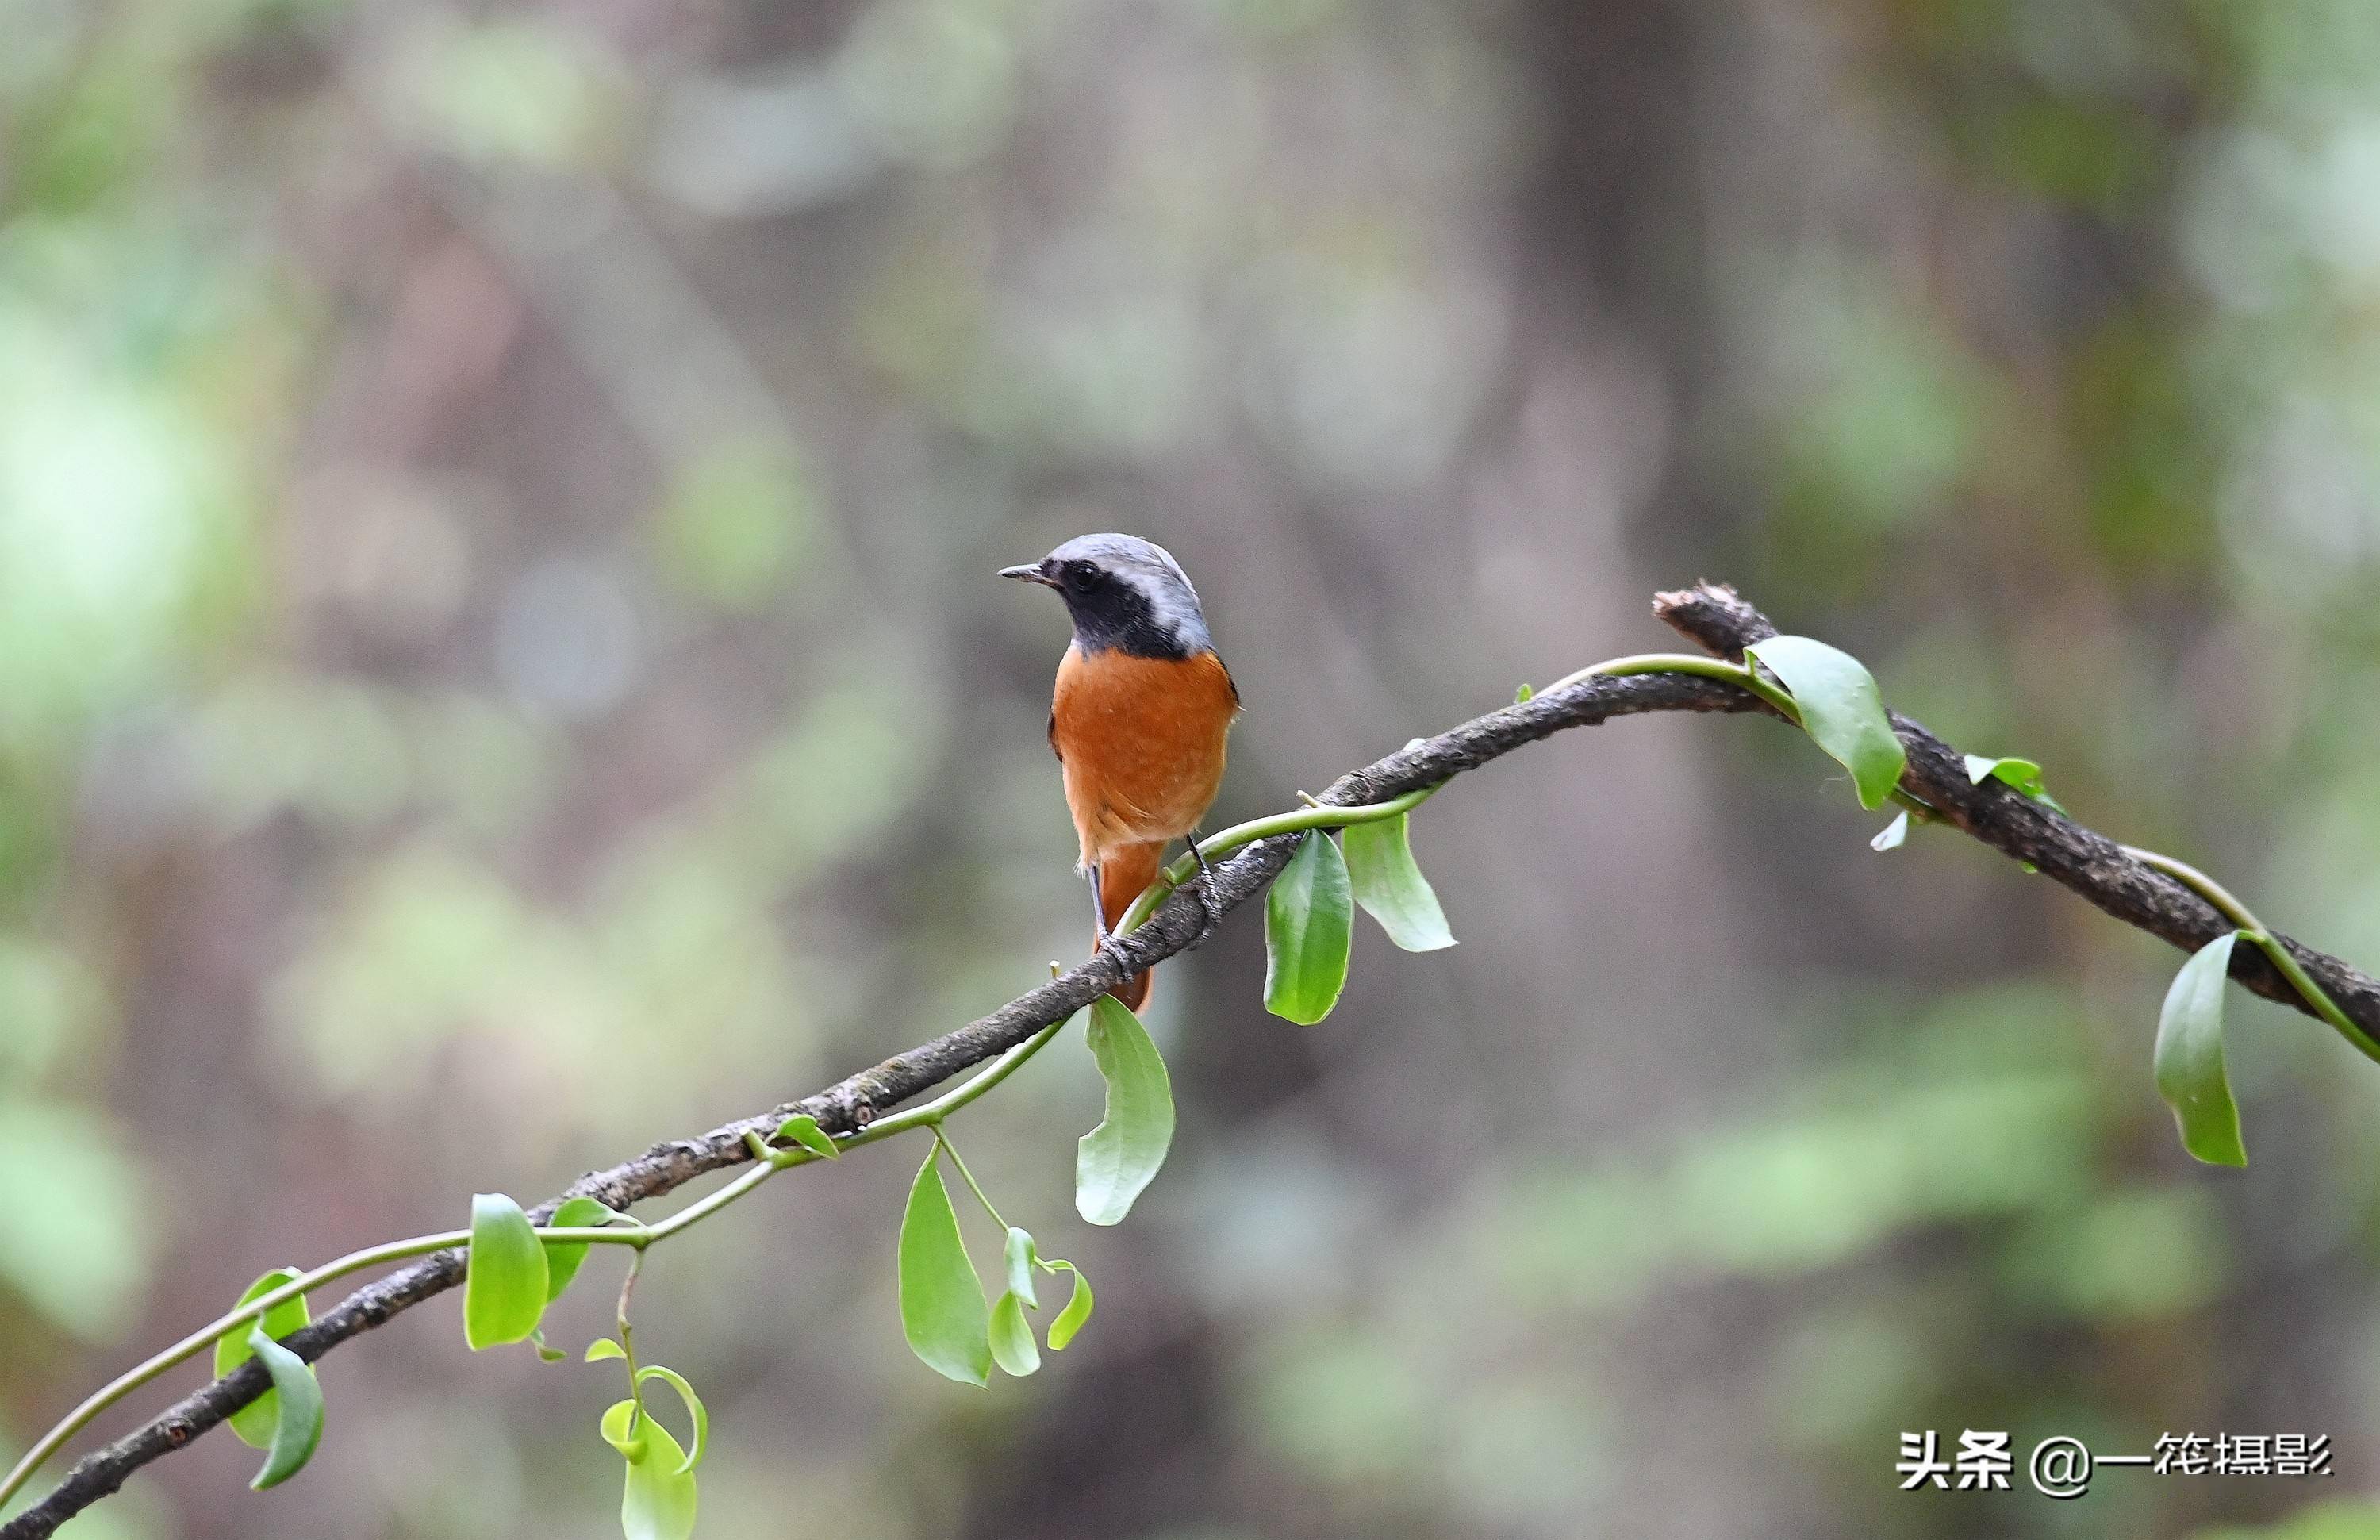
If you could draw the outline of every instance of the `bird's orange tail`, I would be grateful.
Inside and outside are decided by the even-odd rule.
[[[1132,844],[1111,850],[1099,863],[1100,907],[1111,929],[1121,922],[1132,903],[1156,878],[1162,866],[1163,843]],[[1146,1003],[1151,986],[1151,973],[1145,971],[1109,992],[1127,1007],[1136,1012]]]

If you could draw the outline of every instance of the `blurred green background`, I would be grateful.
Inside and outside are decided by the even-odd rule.
[[[1249,705],[1217,822],[1278,809],[1340,771],[1599,657],[1664,646],[1647,594],[1706,574],[1871,662],[1891,699],[1967,749],[2032,756],[2086,822],[2206,865],[2311,943],[2380,964],[2380,31],[2368,0],[0,0],[0,1448],[20,1447],[100,1379],[226,1304],[261,1269],[464,1220],[472,1191],[545,1194],[584,1169],[798,1094],[1004,1001],[1087,943],[1043,712],[1062,618],[992,572],[1092,527],[1160,539],[1196,576]],[[1319,1029],[1266,1018],[1254,916],[1164,971],[1152,1015],[1184,1108],[1172,1163],[1124,1228],[1087,1233],[1070,1213],[1072,1138],[1098,1117],[1087,1056],[1062,1042],[956,1131],[1006,1210],[1098,1280],[1100,1315],[1037,1379],[961,1390],[909,1360],[892,1304],[892,1238],[915,1150],[805,1174],[654,1257],[638,1340],[704,1388],[717,1419],[705,1531],[1100,1540],[2068,1535],[2377,1536],[2380,1077],[2311,1023],[2235,993],[2232,1061],[2255,1165],[2237,1175],[2190,1165],[2148,1077],[2156,1002],[2178,957],[1950,834],[1878,857],[1843,778],[1798,737],[1750,721],[1658,720],[1571,734],[1463,780],[1415,831],[1463,947],[1409,958],[1365,927],[1349,998]],[[594,1435],[607,1374],[466,1351],[445,1300],[328,1360],[329,1435],[303,1480],[253,1497],[249,1450],[211,1437],[67,1529],[83,1540],[248,1535],[585,1536],[611,1529],[619,1465]],[[1898,1432],[1932,1426],[2143,1450],[2161,1431],[2330,1433],[2331,1481],[2105,1474],[2086,1499],[1895,1491]],[[609,1312],[599,1283],[558,1324],[575,1347]]]

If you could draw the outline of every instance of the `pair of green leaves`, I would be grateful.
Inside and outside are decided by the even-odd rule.
[[[1006,1287],[997,1302],[987,1308],[981,1280],[969,1255],[941,1170],[943,1144],[938,1137],[913,1182],[903,1220],[898,1249],[899,1300],[905,1336],[915,1355],[947,1378],[985,1387],[995,1364],[1011,1376],[1025,1376],[1039,1368],[1039,1352],[1026,1310],[1038,1308],[1034,1273],[1071,1273],[1075,1280],[1071,1299],[1049,1330],[1050,1351],[1062,1351],[1091,1315],[1093,1295],[1086,1279],[1069,1261],[1039,1258],[1030,1233],[1013,1226],[1007,1230],[1004,1255]]]
[[[219,1378],[254,1358],[262,1359],[273,1388],[229,1418],[234,1433],[251,1447],[268,1451],[266,1461],[251,1482],[252,1490],[264,1490],[288,1479],[306,1464],[319,1445],[324,1420],[324,1401],[313,1370],[278,1340],[309,1324],[310,1309],[302,1293],[271,1306],[261,1319],[217,1340],[213,1366]],[[265,1273],[244,1292],[237,1304],[248,1304],[299,1278],[298,1270],[285,1267]]]
[[[586,1243],[543,1243],[516,1202],[498,1194],[475,1196],[465,1296],[466,1338],[473,1350],[535,1338],[544,1309],[566,1289],[585,1260]],[[265,1464],[251,1483],[259,1490],[278,1485],[301,1470],[318,1447],[324,1421],[324,1402],[313,1370],[278,1340],[309,1323],[308,1304],[301,1294],[272,1305],[243,1335],[228,1334],[215,1344],[214,1365],[218,1376],[232,1372],[252,1357],[263,1360],[273,1388],[232,1416],[233,1430],[244,1442],[268,1451]],[[575,1197],[561,1206],[553,1219],[556,1228],[594,1227],[624,1218],[590,1197]],[[295,1269],[280,1268],[264,1274],[244,1292],[239,1304],[249,1304],[298,1279]],[[549,1358],[561,1357],[540,1343],[540,1352]]]
[[[588,1254],[589,1242],[544,1242],[519,1206],[505,1194],[482,1194],[474,1196],[465,1289],[464,1319],[467,1343],[475,1351],[537,1339],[544,1312],[571,1284]],[[552,1228],[588,1229],[633,1220],[590,1197],[579,1196],[564,1201],[552,1218]],[[561,1357],[539,1341],[540,1354],[551,1359]]]
[[[1087,1279],[1069,1261],[1039,1258],[1033,1237],[1023,1229],[1009,1227],[1003,1250],[1006,1288],[991,1309],[990,1326],[990,1345],[994,1361],[1008,1374],[1020,1377],[1036,1372],[1040,1361],[1026,1310],[1039,1310],[1035,1273],[1068,1273],[1074,1279],[1068,1302],[1048,1328],[1048,1346],[1052,1352],[1064,1350],[1091,1315],[1095,1300]]]
[[[1354,906],[1373,916],[1394,944],[1411,952],[1437,950],[1455,944],[1436,894],[1412,855],[1407,814],[1350,824],[1342,831],[1343,847],[1322,830],[1310,831],[1268,894],[1266,910],[1268,958],[1264,1001],[1269,1012],[1302,1025],[1318,1024],[1335,1007],[1347,980]]]
[[[1862,807],[1877,808],[1891,796],[1906,766],[1906,751],[1884,709],[1876,681],[1855,657],[1807,637],[1779,636],[1743,649],[1747,666],[1766,667],[1791,693],[1808,735],[1851,773]]]
[[[631,1397],[609,1407],[600,1421],[601,1437],[623,1457],[626,1468],[621,1519],[625,1540],[687,1540],[694,1531],[698,1506],[697,1471],[707,1451],[708,1416],[704,1404],[682,1375],[661,1365],[648,1365],[634,1371]],[[669,1429],[642,1404],[643,1388],[654,1380],[670,1385],[685,1404],[691,1421],[692,1449],[682,1447]],[[608,1338],[597,1340],[586,1353],[588,1363],[626,1357],[621,1344]]]
[[[945,1144],[940,1134],[912,1183],[902,1223],[897,1259],[900,1306],[905,1340],[920,1361],[953,1380],[984,1387],[994,1365],[1017,1377],[1036,1373],[1041,1362],[1028,1312],[1039,1310],[1035,1275],[1066,1273],[1074,1279],[1070,1300],[1048,1328],[1049,1350],[1062,1351],[1088,1319],[1094,1305],[1093,1289],[1070,1261],[1040,1258],[1030,1232],[1007,1226],[1004,1245],[1005,1289],[989,1307],[941,1170]],[[1103,1226],[1121,1222],[1162,1166],[1176,1125],[1170,1077],[1160,1051],[1135,1015],[1114,997],[1102,995],[1092,1004],[1086,1039],[1106,1084],[1103,1119],[1077,1143],[1076,1205],[1085,1220]]]

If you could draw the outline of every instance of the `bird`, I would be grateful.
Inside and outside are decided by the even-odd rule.
[[[1054,589],[1069,611],[1074,634],[1058,665],[1048,729],[1079,846],[1078,868],[1093,893],[1094,952],[1107,945],[1131,902],[1157,878],[1170,842],[1184,839],[1207,879],[1212,877],[1196,833],[1220,790],[1226,766],[1228,734],[1242,708],[1237,685],[1215,648],[1198,595],[1180,564],[1162,547],[1131,535],[1103,533],[1080,536],[1058,546],[1038,563],[1003,568],[1000,576]],[[1108,991],[1135,1012],[1148,1000],[1151,976],[1145,971]],[[1218,914],[1204,880],[1198,892],[1211,926]]]

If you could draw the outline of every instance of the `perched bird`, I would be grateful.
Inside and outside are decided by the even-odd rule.
[[[1169,842],[1184,838],[1205,871],[1195,831],[1217,795],[1225,770],[1227,734],[1241,707],[1236,685],[1214,648],[1197,594],[1179,564],[1162,548],[1135,537],[1111,533],[1082,536],[1062,544],[1038,564],[1004,568],[1001,576],[1051,588],[1065,600],[1075,633],[1058,668],[1048,737],[1061,762],[1063,791],[1079,839],[1079,865],[1093,891],[1096,949],[1105,943],[1133,900],[1157,877]],[[1145,972],[1111,992],[1135,1011],[1148,998],[1150,976]]]

